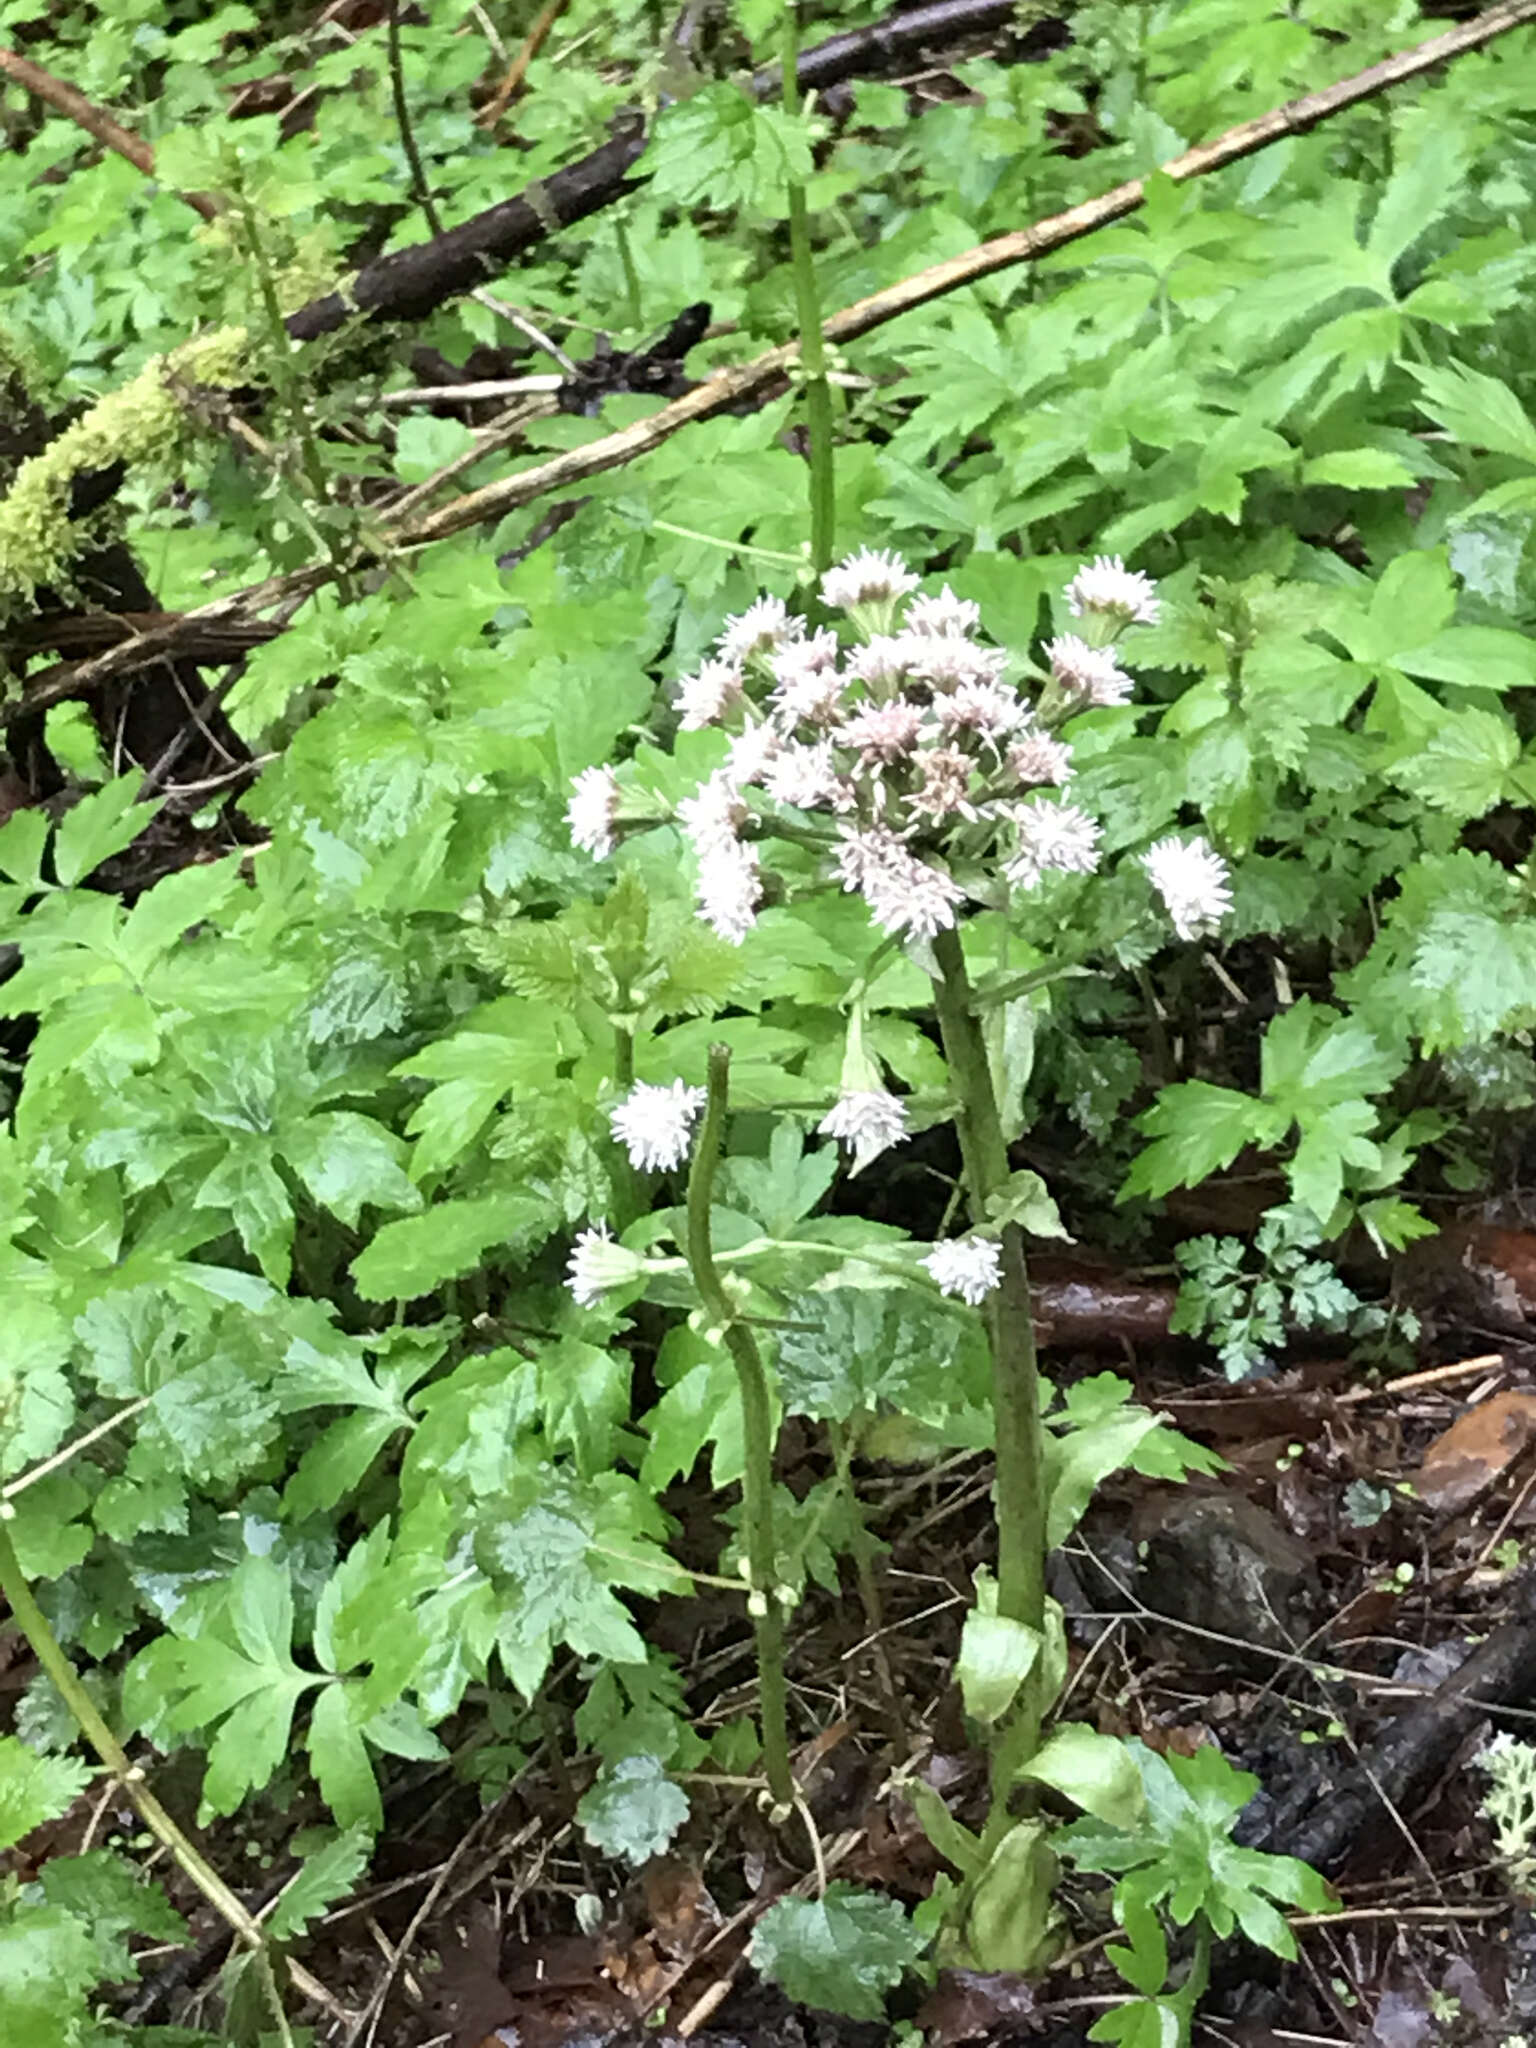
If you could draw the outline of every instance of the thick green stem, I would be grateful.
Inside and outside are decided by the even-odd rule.
[[[792,179],[788,187],[788,221],[802,365],[805,383],[809,462],[812,566],[819,577],[831,566],[835,547],[834,421],[821,310],[804,184]],[[782,94],[786,114],[798,116],[802,103],[798,79],[799,29],[797,0],[785,0],[781,40]]]
[[[38,1661],[63,1698],[78,1727],[107,1770],[121,1784],[152,1835],[163,1845],[189,1880],[256,1957],[281,2042],[291,2048],[292,2038],[262,1927],[147,1788],[142,1770],[134,1766],[90,1697],[39,1606],[17,1554],[6,1520],[0,1517],[0,1586],[16,1623]]]
[[[796,1796],[789,1761],[783,1608],[778,1597],[777,1558],[773,1520],[773,1470],[775,1435],[768,1381],[753,1333],[738,1317],[714,1261],[711,1222],[712,1193],[727,1111],[730,1052],[718,1043],[709,1050],[707,1102],[694,1152],[687,1197],[687,1258],[704,1310],[730,1355],[737,1376],[744,1431],[743,1536],[758,1655],[764,1768],[775,1802],[787,1806]]]
[[[996,1437],[996,1517],[998,1528],[998,1613],[1040,1630],[1044,1621],[1045,1505],[1043,1479],[1043,1440],[1034,1327],[1022,1233],[1014,1223],[1001,1230],[1001,1282],[988,1311]],[[957,1127],[972,1222],[984,1224],[988,1204],[1009,1178],[1010,1167],[988,1060],[958,932],[952,928],[935,936],[935,1000],[943,1047],[957,1099]]]

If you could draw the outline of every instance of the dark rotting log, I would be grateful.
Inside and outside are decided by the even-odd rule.
[[[1367,1837],[1374,1844],[1396,1827],[1385,1801],[1400,1815],[1413,1810],[1447,1770],[1460,1747],[1490,1706],[1524,1704],[1536,1689],[1536,1601],[1527,1600],[1527,1613],[1496,1628],[1432,1694],[1392,1720],[1349,1768],[1333,1773],[1324,1762],[1280,1802],[1254,1801],[1239,1826],[1236,1838],[1246,1846],[1296,1856],[1328,1874],[1338,1871]]]

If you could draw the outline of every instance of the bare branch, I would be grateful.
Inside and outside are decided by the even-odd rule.
[[[154,154],[151,147],[125,128],[76,89],[27,58],[0,47],[0,72],[71,120],[105,146],[124,157],[147,177],[154,177]],[[208,193],[183,193],[178,196],[207,221],[218,219],[221,206]]]

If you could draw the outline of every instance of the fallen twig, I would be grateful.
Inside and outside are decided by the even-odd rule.
[[[75,88],[32,61],[8,49],[0,48],[0,72],[71,120],[105,146],[135,165],[147,177],[154,177],[154,150]],[[220,203],[206,193],[179,193],[181,199],[208,222],[219,218]]]

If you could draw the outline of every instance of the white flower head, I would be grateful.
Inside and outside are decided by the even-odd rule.
[[[859,1171],[888,1148],[903,1141],[907,1135],[906,1110],[901,1100],[883,1088],[844,1093],[818,1126],[818,1131],[837,1139],[853,1154],[855,1172]]]
[[[1153,582],[1141,572],[1127,571],[1120,557],[1099,556],[1077,572],[1066,587],[1065,596],[1068,609],[1075,618],[1094,613],[1119,625],[1133,623],[1156,624],[1160,608]]]
[[[613,852],[616,841],[615,831],[620,791],[611,767],[593,766],[580,772],[574,779],[565,815],[573,843],[601,860]]]
[[[1171,835],[1155,844],[1141,858],[1152,885],[1162,899],[1179,938],[1190,940],[1212,934],[1232,908],[1228,865],[1202,835],[1187,842]]]
[[[837,864],[844,889],[862,894],[876,922],[892,936],[907,934],[926,940],[954,924],[956,908],[965,894],[948,874],[914,857],[904,842],[889,829],[879,826],[863,831],[844,826]]]
[[[1009,748],[1008,767],[1021,786],[1063,786],[1074,774],[1070,745],[1042,732],[1032,731],[1026,733]]]
[[[875,634],[850,655],[847,665],[848,676],[877,690],[885,690],[905,680],[911,665],[910,656],[919,636]]]
[[[858,749],[862,765],[891,764],[906,758],[924,737],[926,715],[922,707],[898,696],[886,702],[866,706],[850,717],[836,737],[840,744]]]
[[[956,747],[934,747],[917,755],[916,764],[923,778],[921,788],[907,797],[908,808],[915,817],[938,824],[955,815],[974,822],[979,813],[968,795],[975,762]]]
[[[722,659],[705,660],[695,673],[682,679],[677,686],[675,700],[683,730],[698,730],[718,723],[726,713],[742,702],[744,691],[744,678],[738,665]]]
[[[905,630],[915,633],[936,636],[969,636],[980,624],[980,606],[974,602],[957,598],[947,583],[938,596],[918,595],[911,600],[904,617]]]
[[[946,735],[968,731],[993,740],[1012,733],[1029,720],[1029,708],[1016,692],[996,681],[965,681],[948,693],[935,699],[933,709],[936,720]]]
[[[769,595],[758,599],[741,614],[729,618],[716,643],[716,652],[721,662],[738,667],[755,657],[765,656],[803,635],[804,621],[789,613],[783,600]]]
[[[842,813],[852,808],[855,799],[851,785],[838,774],[831,741],[813,743],[791,742],[786,743],[766,768],[762,780],[765,791],[774,801],[802,810],[828,810]]]
[[[1008,657],[1003,650],[985,647],[960,635],[928,635],[909,631],[899,636],[896,643],[908,671],[926,680],[938,691],[952,691],[970,684],[998,682],[1007,667]]]
[[[567,1269],[567,1286],[578,1305],[587,1308],[595,1307],[607,1291],[634,1283],[647,1269],[641,1256],[616,1242],[603,1222],[578,1234],[569,1259]]]
[[[688,1153],[693,1125],[706,1102],[706,1091],[677,1080],[666,1086],[638,1082],[610,1115],[610,1125],[615,1139],[624,1145],[632,1165],[639,1171],[670,1171],[683,1163]]]
[[[1061,635],[1049,642],[1046,648],[1054,679],[1063,692],[1096,708],[1122,704],[1128,701],[1134,689],[1133,678],[1116,664],[1111,650],[1093,648],[1077,635]]]
[[[840,650],[837,636],[828,628],[823,628],[806,640],[788,643],[771,657],[770,669],[776,683],[771,696],[772,714],[780,728],[788,733],[804,722],[823,729],[839,716],[847,683],[836,667]]]
[[[705,856],[701,854],[696,885],[697,914],[722,938],[739,946],[756,923],[756,910],[763,894],[757,848],[733,840]]]
[[[1018,805],[1014,812],[1018,838],[1018,850],[1005,867],[1006,879],[1016,887],[1033,888],[1046,871],[1092,873],[1098,864],[1100,831],[1097,821],[1077,807],[1068,803],[1037,802]]]
[[[850,555],[823,576],[819,590],[823,601],[829,608],[846,610],[890,604],[916,590],[920,581],[893,552],[872,550],[864,548]]]
[[[998,1285],[1001,1277],[1000,1248],[994,1241],[973,1235],[939,1242],[921,1262],[944,1294],[958,1297],[978,1307]]]
[[[780,751],[783,742],[775,728],[766,722],[749,725],[732,740],[724,772],[738,788],[762,782],[766,769]]]
[[[677,804],[677,817],[702,866],[715,858],[733,853],[739,849],[739,830],[751,813],[742,798],[736,777],[730,771],[715,771],[692,795]]]

